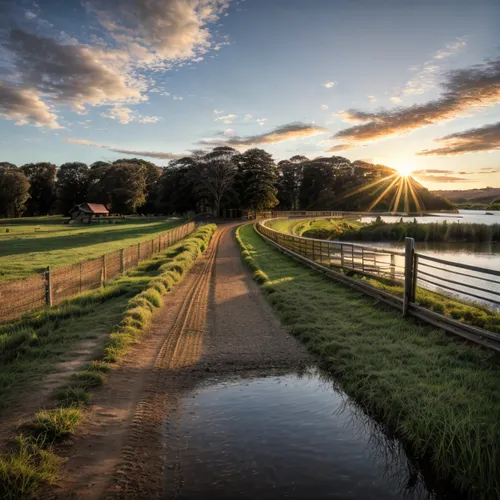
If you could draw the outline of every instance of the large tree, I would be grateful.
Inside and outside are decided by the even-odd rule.
[[[235,198],[234,183],[235,177],[237,172],[235,158],[237,151],[229,147],[217,147],[208,153],[196,152],[187,162],[193,185],[193,191],[199,198],[204,199],[212,206],[213,212],[216,216],[220,215],[221,209],[225,201]]]
[[[69,214],[69,212],[74,205],[87,201],[87,196],[89,173],[89,169],[86,164],[78,162],[70,162],[64,164],[59,167],[56,174],[57,180],[56,184],[57,204],[59,210],[65,214]]]
[[[164,169],[158,183],[157,206],[161,212],[169,214],[184,214],[190,211],[196,211],[200,210],[198,198],[194,195],[192,177],[190,170],[192,164],[190,158],[183,158],[173,161]]]
[[[137,166],[142,168],[145,172],[146,178],[146,191],[145,195],[146,199],[145,203],[140,207],[139,212],[144,213],[155,213],[157,208],[156,201],[158,197],[159,181],[162,173],[162,169],[151,162],[141,159],[133,158],[131,159],[121,159],[114,162],[116,164],[124,163],[137,165]]]
[[[278,191],[277,196],[279,203],[279,208],[285,210],[299,210],[299,196],[302,177],[303,164],[309,160],[306,156],[297,155],[287,160],[283,160],[278,163],[278,168],[277,170],[278,178],[276,186]]]
[[[138,207],[142,206],[146,203],[147,183],[147,171],[143,166],[122,161],[118,163],[99,165],[94,168],[92,165],[89,174],[90,183],[89,186],[89,200],[101,203],[111,208],[111,211],[119,213],[135,213]]]
[[[24,164],[21,169],[29,181],[30,185],[29,193],[30,197],[27,204],[27,214],[31,216],[36,215],[45,215],[49,214],[54,205],[56,198],[56,185],[55,181],[56,175],[56,166],[48,162]]]
[[[277,179],[277,168],[271,155],[262,149],[253,148],[237,156],[238,169],[237,182],[237,188],[240,198],[241,207],[245,209],[254,211],[267,210],[275,207],[278,203],[278,199],[276,198],[277,190],[275,186]]]
[[[26,209],[26,203],[29,198],[29,191],[30,185],[28,180],[22,171],[11,164],[7,166],[3,163],[0,167],[0,215],[3,217],[20,217]]]

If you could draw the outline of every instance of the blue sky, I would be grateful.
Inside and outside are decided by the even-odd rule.
[[[228,144],[241,149],[263,147],[278,160],[301,154],[311,157],[336,155],[382,163],[402,170],[411,169],[422,183],[432,189],[462,189],[500,185],[500,29],[500,3],[496,0],[269,0],[159,0],[15,1],[5,0],[0,13],[0,160],[21,164],[34,161],[49,161],[59,164],[69,161],[90,162],[137,156],[165,165],[178,155],[188,154],[190,150]]]

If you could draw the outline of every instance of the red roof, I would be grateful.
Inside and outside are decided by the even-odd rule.
[[[96,214],[109,214],[109,212],[104,205],[100,204],[89,203],[85,203],[80,205],[80,208],[84,208],[85,205],[88,208],[91,213]]]

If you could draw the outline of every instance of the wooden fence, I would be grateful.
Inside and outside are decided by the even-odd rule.
[[[478,267],[456,262],[447,261],[415,252],[413,238],[406,238],[404,252],[378,247],[372,247],[350,243],[301,237],[277,231],[268,227],[269,220],[256,222],[256,229],[264,238],[292,257],[320,270],[331,277],[398,309],[406,316],[412,316],[457,335],[496,350],[500,352],[500,334],[458,321],[420,306],[415,301],[417,286],[460,300],[468,300],[494,308],[500,306],[500,271]],[[403,290],[403,297],[396,296],[373,286],[363,280],[348,276],[345,271],[362,275],[385,279],[401,286]]]
[[[159,235],[151,240],[141,242],[120,250],[105,254],[92,260],[82,261],[67,267],[57,268],[53,270],[49,267],[44,273],[36,274],[22,280],[0,283],[0,322],[10,321],[19,317],[24,314],[46,306],[58,305],[60,302],[84,291],[94,289],[104,285],[129,269],[136,267],[138,263],[165,249],[191,233],[196,227],[196,222],[189,222],[181,226],[177,227]]]

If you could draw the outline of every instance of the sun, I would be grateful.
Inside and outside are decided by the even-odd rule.
[[[415,169],[415,165],[409,160],[401,160],[403,161],[398,161],[392,164],[392,168],[393,168],[403,177],[407,177],[411,175],[411,174]]]

